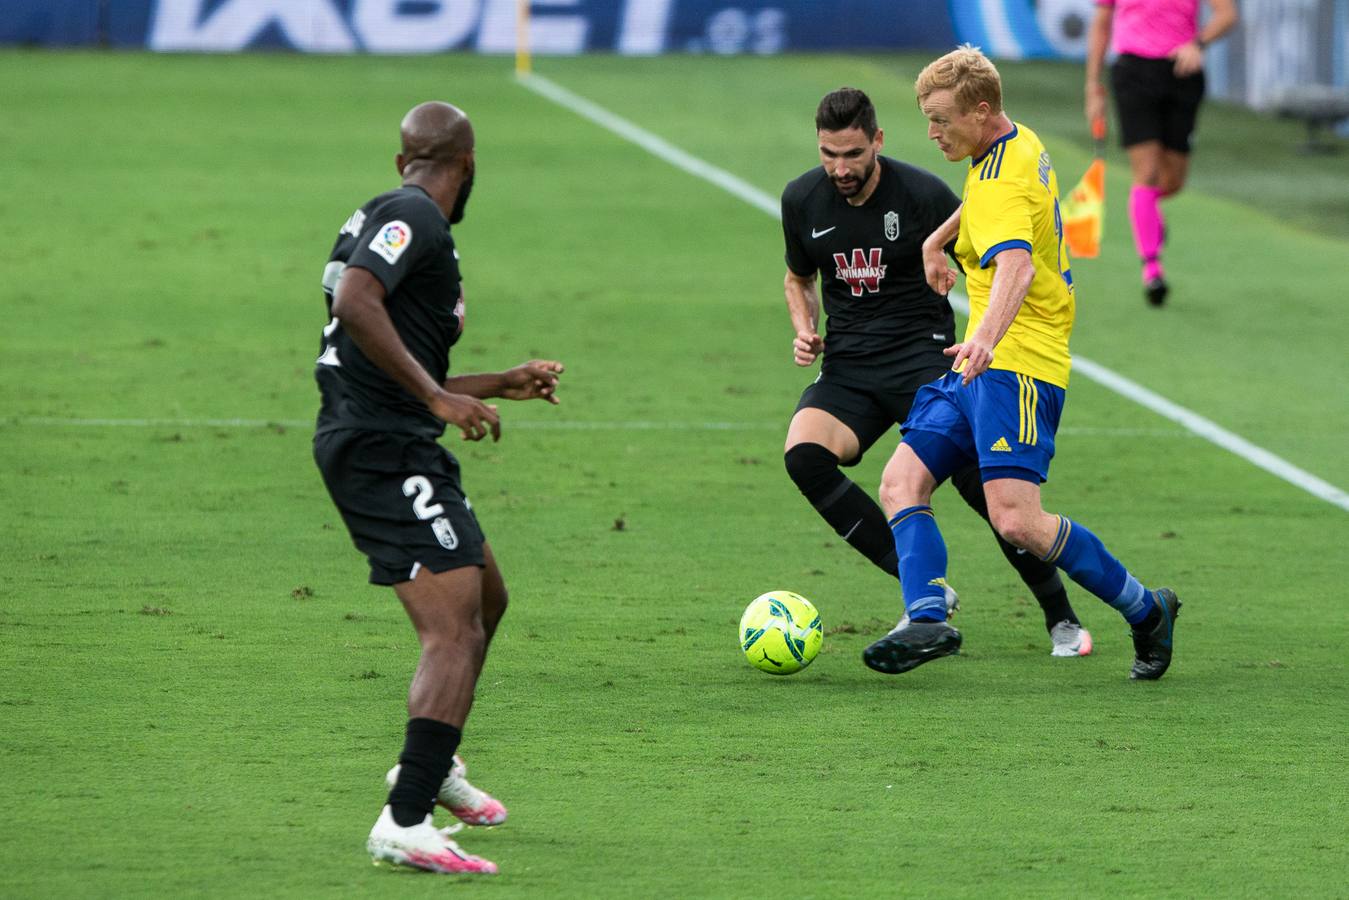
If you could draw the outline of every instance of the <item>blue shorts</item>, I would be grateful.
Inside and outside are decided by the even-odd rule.
[[[903,426],[904,440],[920,458],[939,484],[964,465],[977,460],[983,482],[1004,478],[1014,478],[1039,483],[1045,481],[1054,451],[1054,440],[1065,401],[1065,389],[1012,371],[989,369],[963,387],[960,373],[950,372],[919,389]]]

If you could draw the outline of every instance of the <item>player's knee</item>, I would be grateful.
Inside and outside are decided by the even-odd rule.
[[[990,522],[998,533],[1009,543],[1022,549],[1028,549],[1032,542],[1033,532],[1033,519],[1021,507],[990,503],[989,508]]]
[[[464,615],[446,617],[421,634],[422,651],[427,655],[448,657],[480,653],[485,644],[486,632],[482,612],[475,610],[470,614],[466,611]]]
[[[908,467],[888,466],[883,475],[879,491],[879,496],[882,507],[888,516],[899,510],[916,505],[927,505],[930,501],[931,493],[926,486],[923,472],[915,471]]]
[[[839,458],[822,445],[807,442],[794,445],[784,453],[784,462],[787,473],[800,491],[808,497],[812,497],[822,488],[830,488],[839,476]]]
[[[1135,185],[1148,188],[1158,188],[1162,187],[1163,178],[1159,167],[1145,167],[1138,170],[1134,173],[1134,179]]]
[[[486,630],[483,618],[479,614],[466,622],[455,636],[456,650],[474,659],[480,659],[485,651],[486,643]]]

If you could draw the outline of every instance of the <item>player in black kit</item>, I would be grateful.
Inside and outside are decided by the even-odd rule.
[[[437,802],[469,824],[496,824],[506,817],[503,805],[468,782],[456,752],[486,651],[508,601],[504,581],[460,485],[458,461],[436,442],[448,422],[461,430],[464,439],[500,438],[499,416],[483,398],[542,399],[555,403],[560,362],[534,360],[501,373],[448,376],[449,351],[464,329],[464,304],[457,253],[448,226],[461,221],[474,176],[474,135],[467,116],[451,105],[431,101],[413,108],[401,122],[401,152],[395,157],[403,186],[366,202],[343,226],[322,277],[329,313],[315,374],[322,397],[313,450],[325,483],[356,545],[369,558],[371,583],[393,586],[417,633],[422,652],[409,692],[406,739],[399,763],[387,776],[392,789],[367,842],[373,859],[444,873],[496,873],[495,864],[464,852],[431,824]]]
[[[882,435],[905,420],[917,389],[950,369],[942,350],[956,342],[955,320],[949,302],[926,284],[921,244],[961,203],[941,179],[919,168],[879,155],[884,142],[872,103],[863,91],[844,87],[825,96],[817,107],[816,124],[821,164],[788,184],[782,195],[782,218],[786,247],[785,297],[795,331],[794,362],[804,368],[823,356],[820,375],[803,393],[787,433],[784,464],[796,486],[837,534],[891,577],[899,577],[894,537],[878,503],[840,471],[840,466],[854,466]],[[1082,656],[1091,652],[1091,637],[1080,625],[1055,567],[1017,549],[993,532],[1002,551],[1042,606],[1054,656]],[[967,503],[987,521],[988,514],[978,469],[973,464],[951,478]],[[822,285],[828,338],[819,335],[820,300],[816,277]],[[947,606],[955,606],[955,593],[947,587]]]

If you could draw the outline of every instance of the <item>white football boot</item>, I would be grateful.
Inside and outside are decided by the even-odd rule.
[[[957,593],[948,585],[943,585],[944,589],[944,596],[947,608],[948,620],[959,608],[959,601]],[[900,620],[892,631],[896,631],[905,627],[910,623],[910,617],[906,609]]]
[[[500,824],[507,818],[507,809],[496,798],[472,785],[466,778],[466,766],[460,757],[456,754],[449,774],[443,782],[438,792],[437,803],[466,824],[478,826],[492,826]],[[401,767],[396,765],[386,774],[386,782],[392,789]]]
[[[1065,620],[1059,622],[1052,627],[1050,631],[1052,646],[1051,657],[1076,657],[1089,655],[1093,648],[1092,638],[1088,631],[1077,624]]]
[[[456,843],[434,828],[430,814],[420,823],[407,827],[399,826],[392,817],[390,806],[385,805],[368,838],[367,847],[374,863],[385,862],[445,874],[496,874],[499,868],[492,862],[464,852]]]

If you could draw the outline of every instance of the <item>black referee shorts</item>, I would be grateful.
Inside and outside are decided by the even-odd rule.
[[[1196,125],[1199,107],[1205,94],[1205,80],[1203,71],[1180,79],[1174,74],[1174,60],[1145,58],[1129,54],[1120,54],[1111,67],[1111,80],[1119,121],[1122,146],[1127,147],[1154,140],[1159,141],[1167,149],[1187,154],[1191,151],[1190,139]]]
[[[484,536],[460,485],[457,459],[433,439],[401,434],[353,430],[324,432],[314,437],[313,454],[328,490],[349,531],[355,546],[369,558],[371,584],[391,585],[412,579],[418,566],[437,573],[456,568],[484,565]]]

